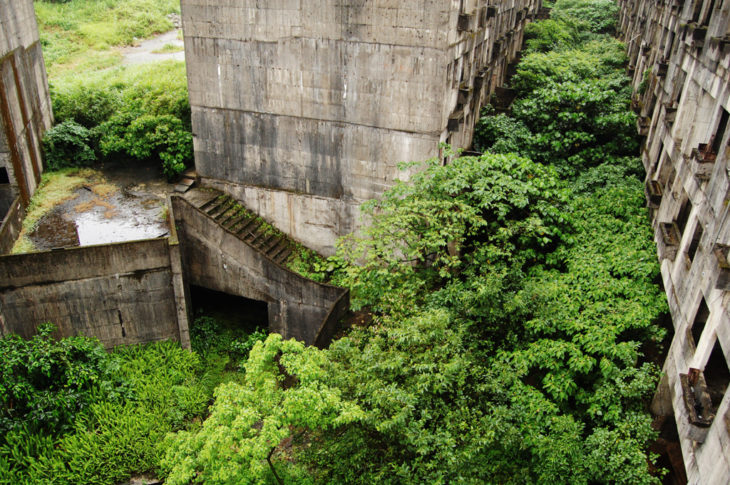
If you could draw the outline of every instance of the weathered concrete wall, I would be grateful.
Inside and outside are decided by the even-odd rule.
[[[15,333],[24,337],[31,337],[39,324],[50,321],[57,325],[59,337],[81,334],[98,337],[108,349],[117,345],[143,343],[168,339],[180,340],[184,347],[189,347],[186,302],[176,295],[174,266],[181,263],[173,261],[175,244],[166,238],[161,239],[6,256],[0,256],[0,334]]]
[[[23,205],[27,204],[39,181],[42,170],[41,147],[40,142],[43,132],[51,127],[52,119],[51,106],[46,73],[32,0],[0,0],[0,217],[4,216],[12,201],[19,196]]]
[[[478,112],[504,78],[505,72],[521,45],[524,24],[539,11],[540,0],[410,0],[392,1],[286,0],[229,2],[224,0],[182,0],[182,10],[197,169],[204,182],[233,194],[248,207],[307,245],[326,254],[332,252],[336,238],[358,228],[358,206],[364,201],[378,196],[400,176],[409,177],[397,169],[398,162],[439,157],[439,141],[465,148],[469,146]]]
[[[715,417],[708,429],[692,424],[680,378],[692,368],[704,370],[707,382],[718,376],[717,365],[708,370],[709,362],[730,363],[730,326],[727,248],[730,243],[730,226],[728,218],[730,203],[730,180],[728,176],[730,131],[728,122],[730,110],[730,0],[691,0],[681,3],[669,1],[621,0],[621,30],[626,41],[635,89],[634,106],[639,113],[639,132],[646,136],[642,156],[647,173],[647,197],[657,242],[662,274],[673,321],[674,335],[664,367],[665,374],[653,403],[653,410],[660,415],[674,414],[688,479],[691,484],[730,484],[730,393],[726,390],[722,399],[715,399]],[[720,379],[715,385],[728,384]]]
[[[21,203],[20,198],[16,198],[12,203],[6,213],[5,218],[0,226],[0,255],[6,254],[10,252],[18,237],[22,228],[22,222],[25,216],[25,209]]]
[[[348,302],[346,290],[307,279],[277,264],[263,253],[242,240],[182,197],[174,197],[172,205],[179,228],[184,265],[189,284],[203,287],[268,303],[269,331],[282,334],[286,338],[295,338],[308,344],[327,345],[338,321],[346,311]]]

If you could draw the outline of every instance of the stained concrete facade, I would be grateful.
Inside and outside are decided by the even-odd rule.
[[[359,225],[359,204],[380,195],[399,177],[409,177],[396,166],[402,161],[423,160],[440,156],[439,142],[447,142],[462,149],[470,146],[477,113],[504,79],[506,70],[521,46],[524,26],[539,10],[541,0],[270,0],[266,2],[251,0],[181,0],[197,171],[204,184],[229,192],[249,208],[307,246],[331,254],[337,237],[355,231]]]
[[[730,354],[730,255],[730,176],[730,128],[730,0],[700,0],[676,1],[620,0],[621,10],[620,24],[630,58],[629,70],[636,90],[633,102],[639,115],[638,130],[645,138],[642,157],[647,174],[646,193],[661,264],[661,271],[673,322],[673,336],[664,367],[664,375],[652,405],[653,413],[675,421],[687,481],[691,484],[730,484],[730,394],[728,390]]]
[[[349,290],[306,279],[273,259],[264,249],[249,243],[183,197],[173,197],[167,202],[171,236],[164,238],[23,254],[0,256],[0,336],[13,333],[26,337],[32,336],[39,324],[50,321],[58,327],[57,338],[81,334],[99,338],[107,348],[172,339],[189,349],[190,302],[188,285],[195,285],[229,294],[266,302],[268,306],[269,331],[279,333],[285,338],[295,338],[309,345],[327,347],[338,329],[340,320],[349,310]],[[9,221],[20,221],[22,206],[17,202],[0,231],[0,245],[4,240]]]
[[[36,188],[43,168],[41,156],[41,138],[44,131],[51,127],[52,117],[47,78],[32,0],[0,0],[0,220],[4,216],[17,197],[25,207]]]
[[[309,345],[328,346],[340,319],[349,310],[349,292],[345,289],[317,282],[304,277],[277,263],[262,250],[224,226],[193,203],[181,197],[173,197],[174,215],[180,227],[180,235],[186,281],[190,284],[241,297],[266,302],[268,309],[269,331],[281,334],[286,338],[294,338]]]
[[[174,283],[182,277],[174,268],[180,268],[179,255],[169,237],[152,240],[5,256],[0,257],[0,335],[14,333],[27,338],[34,334],[38,325],[50,321],[58,327],[57,336],[63,337],[82,334],[99,338],[108,349],[117,346],[172,339],[180,341],[184,347],[189,348],[188,324],[186,302],[177,300],[176,295],[183,287]]]

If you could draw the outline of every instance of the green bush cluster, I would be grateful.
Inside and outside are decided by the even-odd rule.
[[[604,3],[613,4],[610,0],[595,2],[580,0],[561,0],[556,3],[553,19],[531,24],[526,51],[510,83],[518,94],[510,115],[493,116],[486,111],[477,123],[474,145],[479,149],[499,153],[512,150],[539,162],[554,166],[563,177],[574,177],[583,168],[596,166],[613,157],[633,156],[638,150],[638,138],[635,128],[635,116],[630,109],[630,85],[623,71],[626,59],[623,45],[605,33],[615,28],[617,9],[605,7]]]
[[[63,432],[71,426],[76,415],[100,399],[116,400],[125,397],[125,383],[114,376],[117,370],[114,360],[109,358],[98,340],[76,337],[55,342],[52,337],[55,327],[49,323],[39,326],[37,335],[31,339],[25,340],[15,335],[0,338],[0,437],[13,430],[54,435]]]
[[[127,480],[134,474],[156,472],[165,449],[160,445],[167,434],[174,431],[195,428],[200,419],[205,416],[214,389],[223,382],[240,380],[241,373],[226,371],[230,360],[242,358],[264,335],[258,332],[249,338],[241,334],[231,343],[217,336],[218,348],[209,348],[201,354],[184,350],[175,341],[138,346],[119,347],[109,354],[96,339],[77,337],[55,340],[51,338],[52,326],[41,326],[39,335],[27,341],[13,335],[0,339],[0,402],[2,406],[0,418],[0,484],[10,485],[48,483],[56,484],[117,483]]]
[[[171,436],[164,467],[171,483],[473,483],[658,484],[661,476],[650,474],[648,446],[655,436],[646,406],[660,370],[644,356],[644,348],[661,343],[665,331],[656,324],[668,312],[662,291],[654,282],[659,271],[645,209],[626,81],[619,71],[625,58],[618,43],[605,35],[614,27],[615,6],[587,0],[557,0],[553,20],[534,24],[531,48],[518,70],[519,94],[513,115],[487,116],[480,121],[480,145],[489,151],[480,157],[460,157],[444,167],[436,160],[425,163],[409,183],[400,183],[362,208],[370,224],[359,234],[341,240],[336,256],[310,267],[322,277],[350,288],[353,308],[370,313],[374,321],[366,328],[357,327],[323,351],[312,350],[305,360],[302,349],[273,339],[254,349],[244,383],[218,392],[213,413],[200,430]]]
[[[160,161],[163,173],[171,179],[192,163],[193,151],[191,125],[184,64],[175,62],[166,62],[155,65],[121,68],[90,75],[82,79],[67,79],[52,86],[52,99],[57,125],[47,132],[44,138],[44,148],[48,168],[55,169],[67,166],[84,166],[97,161],[121,159],[142,162]]]

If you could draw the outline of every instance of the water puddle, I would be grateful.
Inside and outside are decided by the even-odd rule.
[[[74,192],[73,197],[62,202],[46,215],[40,219],[34,231],[27,235],[37,250],[43,250],[129,241],[162,237],[169,235],[169,230],[166,218],[166,196],[172,190],[172,186],[159,178],[156,168],[113,166],[102,170],[103,177],[91,181]]]

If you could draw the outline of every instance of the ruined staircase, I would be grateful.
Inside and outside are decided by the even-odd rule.
[[[285,265],[293,255],[296,248],[295,242],[253,213],[247,210],[230,196],[219,191],[207,191],[208,197],[192,197],[188,199],[195,205],[222,226],[234,234],[240,239],[278,264]]]

